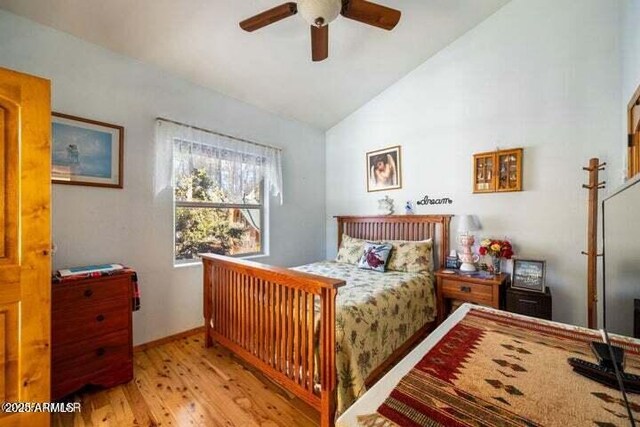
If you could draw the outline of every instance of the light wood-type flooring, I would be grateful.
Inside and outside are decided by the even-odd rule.
[[[205,350],[203,345],[204,336],[200,334],[182,338],[139,351],[134,352],[134,380],[128,384],[105,390],[84,391],[66,400],[82,402],[81,413],[53,414],[52,426],[123,426],[311,426],[318,425],[319,420],[316,412],[298,399],[288,395],[256,371],[247,367],[227,351],[217,346]]]

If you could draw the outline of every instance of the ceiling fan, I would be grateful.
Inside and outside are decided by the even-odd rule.
[[[299,13],[311,25],[312,57],[313,61],[322,61],[328,57],[329,49],[329,24],[340,15],[353,20],[391,31],[399,22],[401,15],[400,11],[364,0],[298,0],[298,2],[288,2],[247,19],[241,22],[240,26],[243,30],[251,32]]]

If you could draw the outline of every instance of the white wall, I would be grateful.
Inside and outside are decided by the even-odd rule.
[[[626,107],[632,96],[640,84],[640,0],[622,0],[621,20],[622,36],[622,95],[624,106]]]
[[[580,188],[587,175],[582,169],[591,157],[599,157],[609,165],[603,178],[615,187],[622,182],[623,158],[620,152],[620,90],[619,3],[608,0],[514,0],[332,129],[327,134],[327,256],[335,255],[336,230],[332,216],[339,214],[369,214],[377,212],[376,200],[387,194],[395,200],[400,212],[406,200],[416,201],[424,196],[453,198],[454,204],[447,207],[418,207],[417,212],[422,214],[445,213],[478,215],[483,227],[477,236],[508,237],[513,241],[518,255],[546,260],[548,268],[547,282],[552,288],[555,320],[583,324],[586,320],[586,261],[580,253],[586,245],[586,191]],[[472,154],[497,148],[524,147],[524,192],[509,194],[472,194]],[[397,144],[403,147],[404,189],[385,193],[367,193],[365,185],[365,152]]]
[[[640,85],[640,0],[622,0],[620,27],[621,28],[622,78],[621,107],[624,114],[622,116],[622,131],[625,138],[628,132],[628,123],[627,112],[628,104],[636,90]],[[626,144],[622,147],[623,155],[626,159],[627,151]]]
[[[202,325],[201,267],[174,268],[172,256],[172,202],[170,190],[156,198],[153,191],[154,161],[154,117],[162,116],[284,148],[284,206],[272,198],[270,216],[271,256],[259,260],[280,265],[297,265],[321,259],[324,253],[324,133],[309,126],[280,118],[214,92],[194,85],[141,63],[115,54],[65,34],[0,10],[0,66],[18,70],[51,79],[53,84],[53,110],[125,126],[124,190],[53,185],[53,238],[59,249],[54,258],[54,268],[102,262],[122,262],[135,268],[139,273],[142,297],[142,310],[134,314],[134,342],[141,343]]]

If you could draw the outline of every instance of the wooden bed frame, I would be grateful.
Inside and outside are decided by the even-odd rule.
[[[336,333],[335,328],[336,296],[344,281],[218,255],[204,254],[203,258],[204,272],[203,288],[204,296],[204,314],[206,334],[205,345],[210,348],[214,341],[227,348],[275,382],[319,411],[322,427],[334,426],[337,382],[336,361]],[[352,237],[373,240],[424,240],[430,238],[434,240],[434,266],[443,267],[449,244],[449,231],[451,215],[412,215],[408,216],[338,216],[338,245],[344,233]],[[434,322],[426,325],[409,339],[369,376],[368,381],[378,376],[435,326]],[[315,340],[315,323],[314,302],[320,300],[320,327],[319,340]],[[315,367],[317,353],[320,366]],[[314,378],[314,371],[319,378]]]

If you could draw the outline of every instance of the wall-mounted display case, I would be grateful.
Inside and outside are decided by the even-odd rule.
[[[474,170],[473,193],[479,193],[508,192],[518,191],[522,191],[522,173],[523,151],[522,147],[516,149],[502,150],[491,152],[479,153],[474,155]]]

